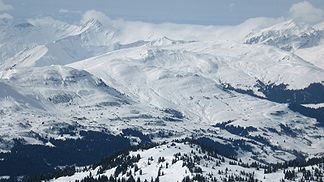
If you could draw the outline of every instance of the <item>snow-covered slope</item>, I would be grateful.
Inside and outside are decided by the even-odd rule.
[[[315,46],[319,44],[321,38],[322,32],[308,25],[299,24],[293,20],[288,20],[290,21],[283,22],[264,29],[260,31],[250,33],[246,38],[245,43],[250,44],[255,44],[259,43],[274,46],[288,51]]]
[[[297,55],[303,59],[309,62],[322,69],[324,69],[324,45],[322,44],[320,44],[320,45],[308,48],[300,49],[296,50],[295,53]]]

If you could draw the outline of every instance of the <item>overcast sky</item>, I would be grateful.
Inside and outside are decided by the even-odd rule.
[[[16,18],[23,18],[47,16],[54,16],[60,18],[67,17],[76,22],[78,15],[82,14],[86,11],[92,9],[103,12],[113,19],[120,18],[127,20],[133,20],[146,21],[158,23],[163,22],[169,22],[191,24],[229,25],[238,24],[249,18],[258,17],[273,17],[288,16],[294,12],[289,12],[292,6],[297,3],[303,1],[299,0],[0,0],[0,10],[9,14]],[[309,0],[313,7],[324,10],[324,0]],[[303,11],[304,7],[300,7],[294,13],[303,15],[298,11]],[[318,10],[317,14],[321,14],[323,12]],[[304,14],[308,18],[314,18]],[[317,16],[323,16],[321,15],[314,15]]]

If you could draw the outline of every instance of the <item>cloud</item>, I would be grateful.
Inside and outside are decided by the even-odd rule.
[[[10,15],[6,13],[2,13],[4,14],[0,14],[0,19],[5,19],[10,20],[14,18]]]
[[[59,13],[66,14],[81,14],[81,11],[70,10],[62,8],[59,10]]]
[[[235,3],[230,3],[229,6],[230,12],[233,12],[233,10],[236,5]]]
[[[0,0],[0,12],[9,11],[7,10],[12,10],[13,8],[11,5],[7,4],[4,3],[3,0]]]
[[[85,23],[91,20],[97,20],[102,23],[106,23],[111,22],[111,19],[108,17],[103,13],[99,11],[93,10],[88,10],[90,11],[86,11],[83,16],[81,20],[82,23]]]
[[[324,11],[321,9],[315,7],[310,3],[306,1],[302,1],[304,2],[300,2],[293,5],[292,6],[289,11],[290,17],[297,20],[308,23],[315,23],[320,21],[324,19]]]

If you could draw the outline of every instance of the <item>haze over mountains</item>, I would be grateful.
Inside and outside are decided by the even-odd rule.
[[[78,23],[51,17],[40,17],[28,19],[17,19],[9,14],[10,5],[2,6],[3,12],[0,16],[0,120],[0,180],[14,181],[19,176],[29,176],[31,181],[50,179],[54,181],[97,180],[101,177],[130,180],[135,174],[140,180],[183,181],[222,181],[242,177],[246,180],[277,181],[284,178],[292,181],[306,178],[302,170],[292,177],[286,172],[300,163],[291,163],[279,167],[272,164],[296,160],[302,163],[307,170],[323,170],[321,165],[324,149],[324,51],[324,30],[323,11],[314,7],[307,1],[293,5],[289,17],[271,18],[254,18],[234,26],[212,26],[166,23],[159,24],[111,19],[101,12],[90,10],[83,14]],[[66,173],[53,169],[59,166],[83,166]],[[307,18],[301,17],[301,4],[308,11]],[[36,177],[30,177],[47,171],[48,176]],[[316,162],[308,164],[308,159],[319,158]],[[92,164],[92,168],[82,168]],[[127,154],[120,151],[132,151]],[[324,177],[317,176],[316,181]]]

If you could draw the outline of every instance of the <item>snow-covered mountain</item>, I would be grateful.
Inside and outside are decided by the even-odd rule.
[[[99,108],[104,106],[111,107],[116,107],[130,103],[131,99],[105,84],[102,80],[98,79],[86,72],[62,66],[48,66],[50,67],[28,68],[21,69],[6,75],[7,79],[1,81],[1,121],[2,125],[1,130],[2,145],[2,149],[10,149],[14,138],[24,138],[29,143],[44,143],[31,134],[35,132],[38,136],[43,137],[52,133],[56,136],[59,136],[55,128],[61,124],[62,126],[73,125],[73,117],[83,117],[79,114],[88,110],[82,108]],[[99,109],[95,112],[100,112]]]
[[[79,25],[73,25],[50,18],[43,18],[28,21],[23,23],[9,22],[3,25],[0,25],[2,30],[0,39],[3,44],[1,47],[1,54],[0,61],[2,69],[7,69],[18,66],[18,67],[33,66],[62,65],[94,56],[114,49],[113,37],[117,30],[112,27],[105,27],[102,23],[95,19],[91,19]]]
[[[150,180],[159,174],[160,181],[174,181],[191,180],[201,177],[208,181],[227,179],[231,176],[242,176],[271,181],[277,174],[276,179],[286,178],[283,169],[270,173],[273,163],[322,157],[324,149],[323,137],[324,69],[321,58],[323,28],[320,24],[314,26],[298,24],[294,21],[272,22],[267,26],[258,20],[251,20],[235,27],[223,27],[165,24],[154,24],[116,20],[92,18],[73,24],[49,18],[40,18],[23,21],[7,20],[0,23],[0,151],[0,164],[5,170],[0,170],[0,177],[32,175],[38,172],[53,172],[54,167],[74,165],[87,166],[107,156],[110,162],[118,160],[125,161],[134,159],[124,172],[116,172],[118,165],[100,164],[90,169],[74,170],[73,174],[47,177],[58,181],[81,180],[88,176],[98,178],[102,175],[129,178],[129,171],[142,179]],[[33,169],[26,167],[32,161],[36,161]],[[125,151],[134,150],[128,154],[120,154]],[[258,171],[262,167],[267,173]],[[209,153],[201,152],[207,148]],[[142,157],[131,158],[138,154]],[[195,158],[193,166],[191,157]],[[171,165],[166,167],[166,161]]]
[[[246,37],[245,44],[264,44],[274,46],[287,51],[290,51],[302,48],[306,48],[315,46],[319,44],[321,40],[323,33],[323,29],[317,29],[309,25],[305,24],[299,24],[293,20],[288,20],[290,21],[283,22],[261,30],[256,32],[251,33]]]

